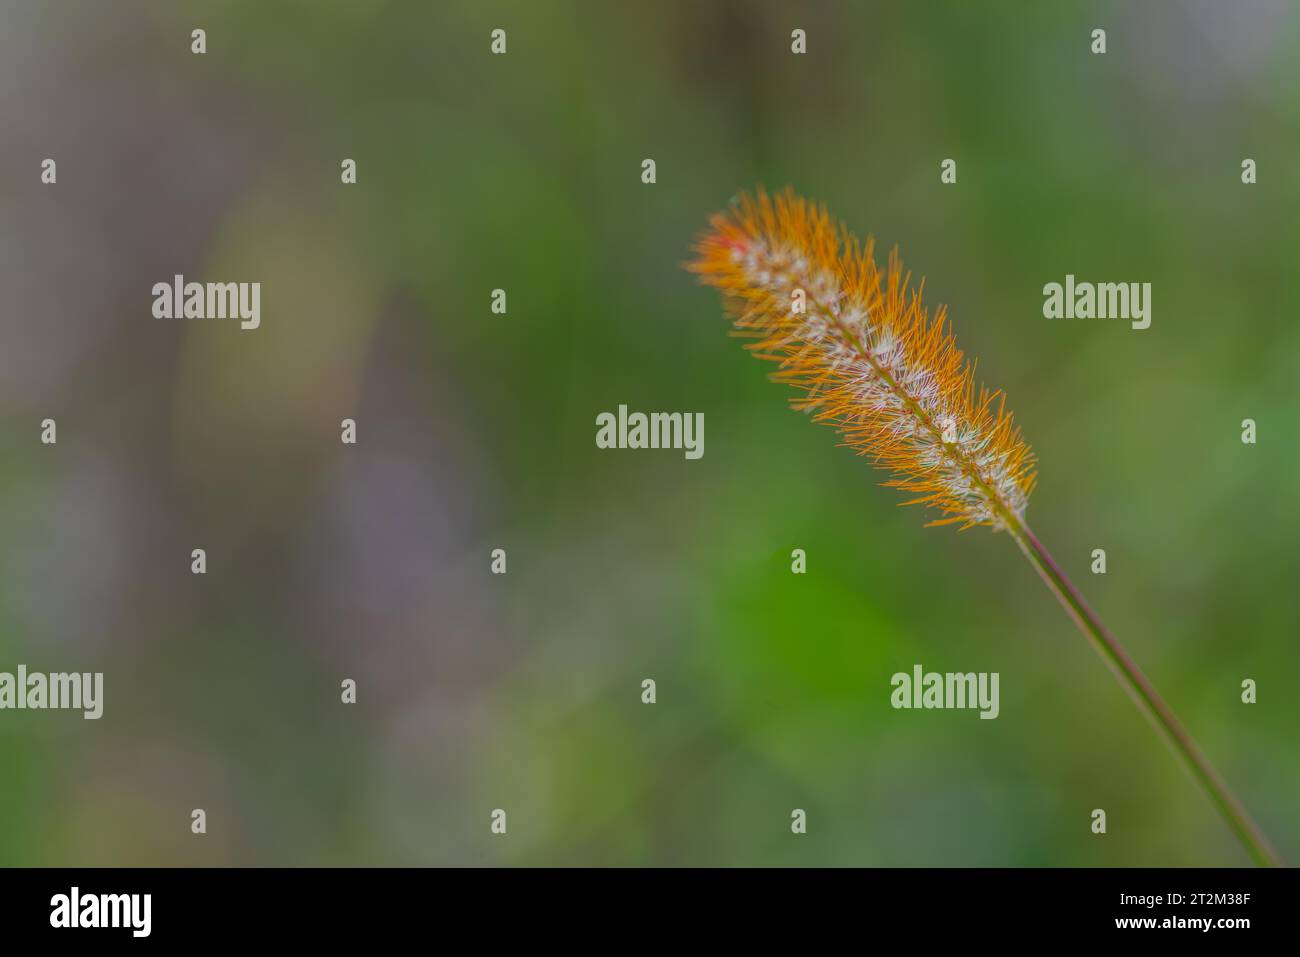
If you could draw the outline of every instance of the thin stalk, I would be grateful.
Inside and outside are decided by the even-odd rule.
[[[1008,516],[1007,528],[1027,558],[1134,700],[1203,788],[1243,846],[1258,865],[1273,867],[1282,866],[1282,861],[1266,837],[1199,748],[1194,740],[1147,678],[1090,607],[1078,590],[1026,524],[1014,516]]]

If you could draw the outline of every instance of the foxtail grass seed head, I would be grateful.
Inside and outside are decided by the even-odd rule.
[[[773,378],[800,391],[792,404],[837,429],[845,443],[893,474],[885,484],[912,494],[904,504],[922,504],[942,513],[932,524],[988,525],[998,530],[1021,520],[1035,481],[1034,456],[1005,407],[1002,393],[975,386],[973,368],[956,346],[942,306],[931,317],[922,303],[922,282],[913,288],[895,249],[884,272],[877,267],[872,238],[863,244],[820,206],[787,190],[772,198],[760,189],[753,197],[743,193],[729,211],[716,214],[694,248],[697,257],[686,267],[723,293],[737,330],[758,357],[779,363]]]

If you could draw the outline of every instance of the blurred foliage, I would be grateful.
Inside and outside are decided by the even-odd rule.
[[[727,333],[717,300],[678,268],[696,231],[739,187],[795,185],[887,249],[897,243],[988,382],[1005,389],[1042,466],[1028,517],[1290,859],[1300,857],[1294,582],[1300,563],[1297,231],[1300,14],[1285,2],[1097,4],[320,2],[17,3],[2,12],[0,202],[15,223],[0,270],[12,306],[2,325],[0,666],[105,671],[106,716],[0,713],[0,863],[1243,865],[1229,831],[1003,536],[930,529],[827,431],[808,424]],[[151,321],[145,291],[171,274],[264,283],[261,330]],[[1001,716],[891,710],[889,676],[920,662],[928,669],[1001,672]],[[596,450],[594,416],[617,407],[705,412],[705,456]],[[1153,326],[1043,319],[1041,288],[1064,278],[1153,283]],[[32,173],[45,155],[60,157],[57,194]],[[33,422],[58,417],[59,445],[40,447]],[[187,573],[195,541],[210,550],[206,580]],[[361,442],[341,448],[335,423],[356,416]],[[487,575],[491,548],[508,549],[508,575]],[[339,705],[338,681],[358,678],[358,705]],[[190,808],[208,810],[209,835],[189,835]],[[509,811],[509,838],[488,833],[495,807]],[[1087,573],[1092,548],[1107,548],[1109,574]],[[1088,53],[1092,27],[1108,28],[1108,54]],[[1089,833],[1091,808],[1108,810],[1110,834]],[[942,158],[958,159],[958,185],[939,185]],[[358,160],[358,185],[339,184],[341,158]],[[793,807],[810,812],[806,837],[788,832]],[[488,54],[492,28],[507,29],[508,55]],[[1259,185],[1239,183],[1243,157],[1259,161]],[[1259,681],[1259,704],[1238,702],[1243,677]],[[808,55],[789,54],[792,28],[808,30]],[[207,29],[208,54],[189,54],[192,27]],[[1244,417],[1260,423],[1257,446],[1239,442]],[[658,680],[658,704],[640,704],[642,678]],[[808,574],[789,573],[793,547],[808,551]],[[488,311],[496,287],[508,290],[508,315]],[[639,182],[643,157],[657,160],[658,183]]]

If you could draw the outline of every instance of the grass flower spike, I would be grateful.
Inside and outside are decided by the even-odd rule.
[[[1004,407],[1001,394],[975,388],[973,370],[946,329],[943,308],[929,318],[919,289],[912,291],[896,252],[890,256],[887,274],[877,268],[870,239],[864,247],[820,208],[788,192],[772,200],[760,192],[757,198],[742,196],[735,214],[715,216],[712,231],[701,240],[693,271],[728,295],[739,331],[756,339],[751,346],[758,355],[781,363],[777,377],[803,393],[794,404],[837,428],[849,445],[895,474],[888,484],[915,494],[908,502],[934,507],[944,514],[932,524],[1005,526],[1011,516],[1022,517],[1034,482],[1033,455]]]
[[[1198,781],[1249,854],[1259,864],[1280,864],[1276,852],[1148,679],[1113,636],[1025,522],[1025,510],[1035,482],[1034,457],[1005,406],[1002,394],[975,385],[973,368],[955,344],[941,307],[931,317],[922,303],[922,282],[914,290],[895,250],[884,273],[877,267],[872,240],[862,243],[823,209],[787,190],[773,199],[760,190],[756,196],[742,195],[729,212],[716,214],[695,247],[696,258],[686,267],[723,293],[737,331],[759,357],[778,363],[773,378],[797,388],[794,404],[838,430],[846,444],[891,473],[886,483],[911,494],[903,504],[921,504],[939,513],[933,524],[985,525],[1007,532],[1140,708]]]

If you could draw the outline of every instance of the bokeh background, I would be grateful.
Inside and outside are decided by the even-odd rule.
[[[1300,10],[1288,2],[1008,3],[187,2],[2,0],[0,31],[0,669],[104,671],[106,714],[0,712],[0,864],[1125,865],[1246,865],[1229,831],[1004,535],[931,529],[828,431],[808,423],[727,333],[717,297],[679,269],[706,217],[742,187],[793,185],[887,247],[897,243],[988,382],[1005,389],[1042,466],[1028,519],[1152,678],[1287,857],[1300,860],[1296,579],[1300,569],[1299,288]],[[262,282],[262,328],[152,319],[151,284],[172,277]],[[889,676],[913,666],[1001,673],[1001,716],[891,710]],[[705,413],[705,456],[596,449],[595,415],[618,406]],[[1079,279],[1153,283],[1153,326],[1042,318],[1043,284]],[[207,548],[208,575],[190,575],[191,548]],[[58,446],[39,444],[42,418],[58,420]],[[508,575],[488,574],[494,547],[508,549]],[[358,445],[339,443],[341,418],[358,420]],[[508,836],[489,833],[491,809],[508,810]],[[1108,575],[1088,573],[1094,547],[1108,550]],[[940,185],[939,162],[958,160],[958,184]],[[488,54],[494,27],[507,29],[508,54]],[[790,834],[791,808],[808,811],[808,834]],[[58,185],[39,183],[43,158],[58,160]],[[1092,28],[1108,30],[1108,53],[1089,53]],[[357,160],[358,185],[339,183],[343,158]],[[808,55],[789,52],[794,27],[808,31]],[[1258,420],[1258,445],[1239,441],[1244,417]],[[1109,834],[1089,832],[1095,807],[1108,810]],[[1259,681],[1258,704],[1239,702],[1245,677]],[[1258,161],[1258,185],[1240,183],[1244,157]],[[190,834],[190,809],[202,807],[209,833]],[[496,287],[508,290],[507,316],[488,310]],[[207,55],[190,54],[193,28],[207,30]],[[808,574],[790,574],[794,547],[807,550]],[[640,703],[644,677],[658,681],[658,704]],[[346,677],[359,682],[358,704],[339,702]],[[657,184],[639,181],[645,157],[657,160]]]

